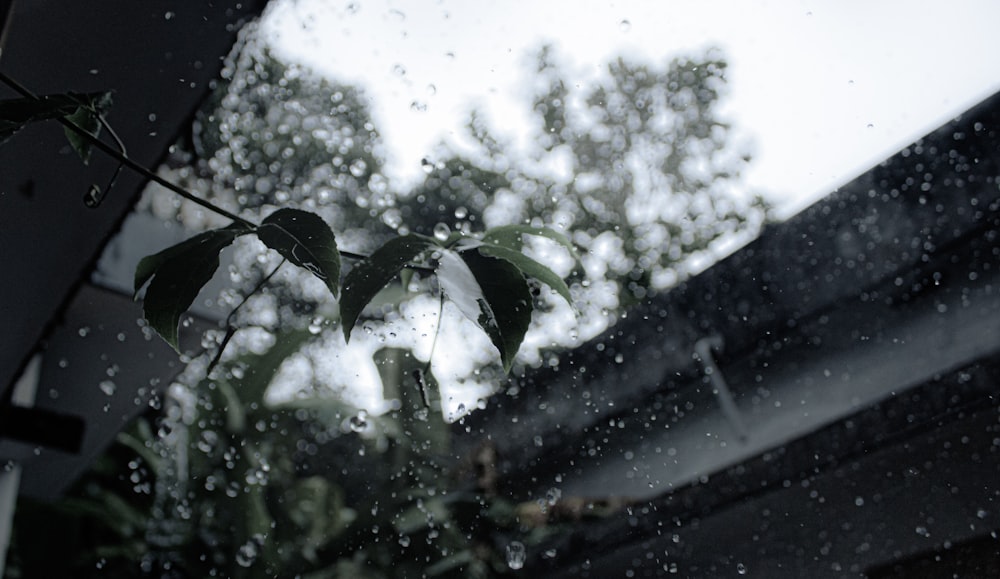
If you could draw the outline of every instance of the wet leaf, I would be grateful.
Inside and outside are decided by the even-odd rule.
[[[572,304],[572,298],[568,287],[561,277],[544,265],[520,252],[499,246],[484,244],[477,249],[481,254],[502,259],[517,267],[525,276],[532,277],[547,285],[558,293],[567,303]]]
[[[351,332],[363,310],[379,291],[387,284],[410,262],[427,250],[438,246],[433,239],[419,235],[412,234],[391,239],[365,259],[357,263],[345,278],[343,295],[340,301],[340,311],[345,340],[349,341]]]
[[[336,298],[340,283],[340,254],[337,250],[337,241],[331,229],[319,215],[298,209],[280,209],[266,217],[257,230],[257,235],[264,244],[277,252],[294,264],[306,269],[324,282]]]
[[[575,264],[575,269],[582,272],[583,266],[571,241],[564,235],[548,227],[535,227],[527,225],[515,224],[493,228],[484,234],[483,243],[490,245],[505,248],[512,251],[521,252],[523,248],[523,235],[532,235],[542,237],[555,242],[567,249]],[[556,289],[562,294],[561,290],[537,276],[533,276]]]
[[[556,242],[566,248],[575,259],[576,255],[575,249],[570,241],[565,235],[546,227],[537,227],[516,224],[497,227],[486,232],[483,239],[486,243],[516,251],[520,251],[523,246],[523,235],[528,234],[543,237]]]
[[[2,144],[26,125],[35,122],[65,117],[96,136],[100,128],[100,124],[96,115],[107,113],[111,105],[111,92],[85,94],[71,93],[52,95],[36,98],[21,98],[0,100],[0,144]],[[90,145],[81,137],[67,128],[66,135],[71,145],[86,163],[90,154]]]
[[[100,134],[101,126],[100,118],[110,110],[112,102],[112,96],[110,92],[87,95],[78,95],[81,102],[74,112],[66,116],[67,119],[95,137]],[[64,127],[64,133],[70,145],[80,157],[84,164],[88,164],[92,150],[92,144],[86,139],[68,127]]]
[[[143,304],[145,318],[152,328],[178,352],[178,326],[181,316],[191,305],[201,289],[213,276],[219,265],[219,252],[232,243],[235,238],[250,231],[245,226],[232,225],[226,228],[208,231],[153,255],[143,258],[137,267],[135,278],[135,289],[137,293],[149,281]]]
[[[29,123],[58,118],[72,114],[80,107],[78,99],[68,94],[63,95],[55,95],[39,98],[21,98],[0,100],[0,145]]]
[[[224,228],[203,233],[149,256],[144,257],[137,266],[134,276],[134,298],[163,264],[198,248],[203,245],[205,241],[216,236],[232,236],[231,242],[236,236],[245,234],[251,231],[249,227],[238,223],[234,223]]]
[[[277,251],[291,262],[308,270],[325,283],[335,297],[338,295],[341,263],[334,234],[322,218],[313,213],[297,209],[285,208],[273,213],[263,220],[257,232],[259,238],[267,246]]]
[[[439,280],[443,291],[459,308],[470,319],[483,329],[499,352],[505,372],[509,372],[530,323],[532,307],[530,291],[524,276],[518,268],[508,261],[483,255],[476,248],[460,253],[443,250],[438,271]]]

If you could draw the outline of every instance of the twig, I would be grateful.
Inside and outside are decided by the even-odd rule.
[[[155,182],[186,199],[203,207],[217,214],[242,224],[252,229],[257,229],[256,224],[196,196],[179,186],[160,176],[134,160],[122,152],[118,151],[78,125],[64,117],[60,117],[59,122],[69,129],[76,133],[107,155],[146,178]],[[0,72],[0,80],[25,97],[40,100],[38,96],[4,73]]]
[[[94,146],[110,157],[144,177],[157,183],[180,196],[217,214],[244,225],[253,230],[257,229],[258,225],[210,202],[198,197],[179,186],[151,171],[139,163],[133,160],[126,154],[124,145],[118,136],[102,116],[98,115],[101,123],[113,137],[121,150],[116,150],[86,130],[64,117],[58,119],[61,124],[78,134]],[[0,72],[0,80],[25,97],[39,100],[39,97],[14,79]],[[341,250],[337,250],[341,256],[348,259],[359,260],[367,259],[367,255]]]
[[[219,345],[216,353],[210,362],[206,371],[206,375],[210,374],[221,359],[222,354],[229,342],[235,334],[238,329],[232,322],[233,318],[240,309],[247,303],[250,298],[262,289],[286,262],[288,260],[283,258],[279,264],[252,289],[228,315],[225,321],[227,328],[226,333]]]

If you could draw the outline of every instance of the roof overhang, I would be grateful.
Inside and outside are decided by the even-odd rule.
[[[45,467],[25,469],[24,490],[47,497],[60,492],[131,416],[146,407],[141,403],[176,371],[177,356],[160,342],[146,340],[136,322],[142,311],[128,297],[88,285],[89,277],[106,243],[119,230],[145,184],[141,177],[125,170],[100,208],[88,209],[82,199],[90,184],[107,184],[116,167],[113,161],[97,153],[86,167],[70,149],[57,122],[27,127],[0,149],[0,245],[3,249],[5,282],[0,285],[0,316],[6,332],[0,352],[0,389],[6,407],[18,379],[35,353],[45,350],[34,407],[51,413],[49,436],[80,436],[82,423],[82,440],[23,440],[33,436],[23,429],[14,433],[21,441],[0,440],[0,459],[18,458]],[[0,13],[6,34],[0,55],[0,70],[37,94],[114,90],[115,103],[108,118],[122,139],[132,160],[154,169],[189,125],[194,113],[207,96],[243,24],[261,13],[267,1],[184,3],[173,0],[144,1],[114,0],[102,3],[1,0]],[[117,393],[110,399],[99,386],[114,371]],[[0,99],[18,96],[3,86]]]

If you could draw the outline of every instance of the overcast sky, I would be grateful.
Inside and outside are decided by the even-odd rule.
[[[900,0],[729,2],[681,1],[612,2],[513,0],[478,2],[444,0],[301,0],[278,3],[265,26],[286,54],[338,79],[363,85],[372,101],[376,122],[388,145],[390,177],[417,179],[420,159],[457,128],[473,103],[483,108],[504,127],[515,131],[527,112],[526,65],[541,43],[552,43],[582,77],[618,55],[637,56],[655,63],[711,46],[720,47],[729,63],[729,92],[723,110],[755,154],[747,186],[768,195],[783,217],[795,212],[942,123],[1000,89],[1000,33],[1000,3],[994,0],[943,2]]]

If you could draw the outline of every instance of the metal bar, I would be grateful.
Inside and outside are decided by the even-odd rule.
[[[741,442],[745,442],[749,437],[748,432],[730,389],[714,360],[712,353],[713,348],[720,351],[723,346],[723,339],[717,335],[698,340],[694,347],[696,356],[702,365],[706,376],[708,376],[723,413],[736,432]]]

